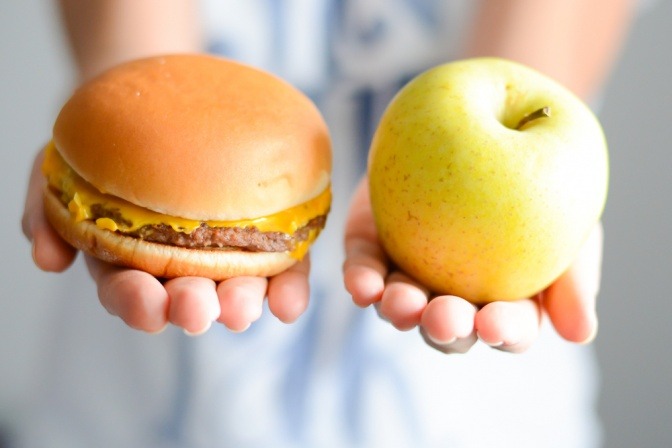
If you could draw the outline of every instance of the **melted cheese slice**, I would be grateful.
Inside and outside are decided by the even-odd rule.
[[[263,232],[273,231],[291,234],[308,223],[312,219],[327,213],[331,202],[331,192],[329,188],[312,200],[272,215],[250,219],[231,221],[202,221],[165,215],[136,205],[117,197],[102,193],[78,175],[59,154],[52,141],[47,145],[42,170],[50,186],[62,193],[63,200],[77,222],[93,218],[92,206],[98,205],[121,216],[117,221],[111,217],[96,218],[96,224],[99,228],[126,233],[135,231],[143,226],[164,224],[179,232],[190,233],[204,223],[211,227],[254,227]],[[307,240],[297,244],[291,256],[302,259],[308,248],[320,231],[316,229],[311,231]]]

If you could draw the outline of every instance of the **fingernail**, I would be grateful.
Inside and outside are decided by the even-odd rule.
[[[586,345],[592,343],[596,337],[598,332],[598,326],[599,328],[597,317],[596,319],[596,315],[594,318],[594,322],[592,331],[590,334],[584,341],[580,342],[581,345]]]
[[[37,244],[36,240],[33,239],[32,243],[31,252],[32,259],[35,265],[37,265]]]
[[[485,340],[480,334],[480,333],[477,332],[477,335],[480,340],[487,345],[494,348],[500,347],[504,345],[504,341],[495,341],[493,342]]]
[[[440,340],[435,338],[428,334],[427,335],[427,336],[430,340],[433,343],[441,346],[450,345],[456,342],[458,338],[455,336],[448,340]]]
[[[25,237],[30,241],[32,241],[33,237],[33,229],[32,220],[29,219],[28,215],[25,215],[22,219],[21,223],[22,227],[22,231]]]
[[[237,334],[240,333],[242,333],[249,329],[251,325],[251,322],[248,322],[246,326],[245,326],[240,329],[235,329],[229,328],[229,332],[230,331]]]
[[[151,331],[147,334],[156,335],[160,334],[164,332],[168,326],[168,323],[167,323],[162,326],[162,327],[155,331]]]
[[[186,329],[183,329],[184,334],[191,337],[199,336],[207,332],[210,328],[212,324],[212,322],[208,322],[204,328],[198,331],[194,332],[192,332]]]

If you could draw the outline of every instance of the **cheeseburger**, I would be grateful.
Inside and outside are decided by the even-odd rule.
[[[203,55],[171,55],[134,61],[117,66],[78,88],[60,111],[53,128],[53,139],[46,148],[43,172],[47,179],[45,210],[50,223],[66,241],[84,252],[108,262],[143,270],[159,277],[202,276],[218,280],[243,275],[270,276],[283,271],[302,258],[323,227],[330,207],[331,148],[327,127],[316,107],[308,98],[286,82],[266,72],[225,59]]]

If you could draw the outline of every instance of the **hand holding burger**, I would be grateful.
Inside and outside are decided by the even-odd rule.
[[[191,332],[200,332],[216,318],[236,330],[244,329],[260,313],[263,297],[268,293],[270,309],[285,322],[295,319],[307,303],[307,260],[301,261],[324,225],[330,202],[331,154],[327,129],[316,107],[293,87],[273,76],[247,66],[209,56],[177,55],[144,59],[116,67],[80,87],[63,108],[55,124],[53,141],[47,147],[42,170],[48,181],[44,197],[46,216],[62,239],[89,255],[89,268],[102,292],[101,282],[113,282],[114,287],[127,288],[128,306],[111,303],[100,293],[104,306],[134,327],[155,331],[171,321]],[[35,263],[47,270],[63,270],[74,255],[44,222],[44,215],[39,211],[34,171],[24,219],[24,230],[33,239]],[[284,304],[286,280],[300,287],[292,293],[297,303]],[[155,278],[170,279],[162,284]]]

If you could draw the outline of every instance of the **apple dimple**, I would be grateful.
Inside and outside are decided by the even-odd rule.
[[[536,110],[535,111],[525,115],[518,123],[515,129],[520,131],[527,125],[539,119],[543,118],[547,118],[551,116],[551,110],[549,106],[545,106],[541,108]]]
[[[518,131],[522,131],[537,120],[543,118],[547,118],[551,116],[551,108],[549,104],[540,104],[535,99],[536,95],[523,89],[518,88],[511,82],[506,82],[503,86],[503,107],[499,114],[499,122],[505,127],[511,130]]]

